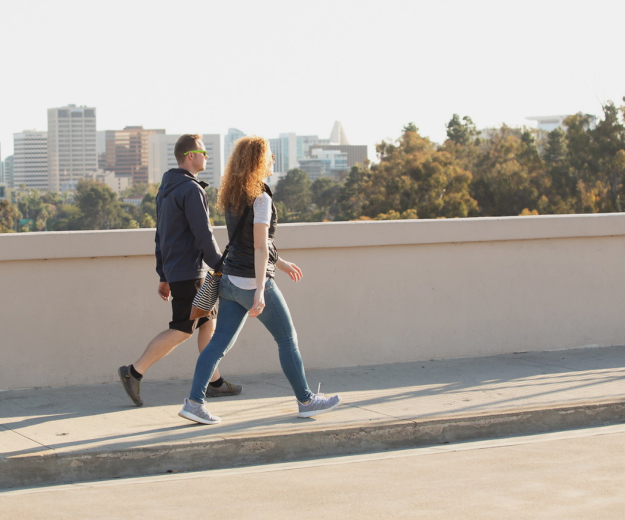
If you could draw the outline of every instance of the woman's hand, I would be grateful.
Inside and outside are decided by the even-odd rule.
[[[294,263],[288,262],[280,258],[278,258],[276,265],[279,269],[288,274],[293,281],[297,282],[301,280],[303,276],[301,269],[296,265]]]
[[[256,289],[255,294],[253,307],[249,312],[249,317],[255,317],[259,316],[262,312],[265,306],[264,287],[260,289]]]

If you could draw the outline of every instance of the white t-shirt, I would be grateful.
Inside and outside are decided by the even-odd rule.
[[[272,213],[272,199],[265,191],[261,195],[256,198],[253,204],[254,217],[253,222],[255,224],[259,223],[263,224],[270,225]],[[256,290],[256,279],[228,275],[228,279],[237,287],[246,290]]]

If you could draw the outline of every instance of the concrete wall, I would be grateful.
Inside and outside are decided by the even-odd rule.
[[[360,365],[541,350],[625,344],[625,214],[587,215],[280,225],[277,242],[282,257],[297,263],[304,270],[304,280],[296,285],[280,272],[277,280],[288,301],[297,328],[305,364],[308,368]],[[158,280],[154,270],[153,230],[41,233],[0,235],[0,389],[73,385],[115,381],[118,366],[134,362],[154,335],[167,327],[171,307],[155,294]],[[222,362],[222,372],[227,375],[279,370],[277,350],[270,336],[255,319],[249,319],[235,347]],[[191,377],[197,353],[194,340],[189,340],[148,372],[151,379]],[[226,243],[225,230],[217,227],[217,240]]]

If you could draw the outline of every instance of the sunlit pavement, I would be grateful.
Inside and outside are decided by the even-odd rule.
[[[161,519],[184,516],[200,518],[261,519],[285,518],[312,519],[360,518],[487,519],[622,519],[625,508],[624,478],[625,468],[625,424],[565,432],[408,450],[234,469],[106,481],[95,483],[47,487],[0,493],[0,509],[3,518],[20,519],[88,518],[92,519],[141,518]]]
[[[0,489],[131,477],[279,463],[427,446],[442,446],[470,440],[490,439],[625,423],[625,346],[508,355],[307,371],[311,383],[322,382],[322,392],[342,394],[343,404],[336,410],[313,419],[298,419],[296,402],[284,377],[276,374],[249,375],[239,379],[245,389],[240,396],[208,400],[208,408],[224,421],[214,426],[197,425],[177,416],[190,385],[188,381],[146,381],[141,391],[146,404],[139,409],[130,402],[120,384],[0,392]]]

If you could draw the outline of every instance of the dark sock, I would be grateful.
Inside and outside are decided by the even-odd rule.
[[[223,385],[224,381],[223,377],[221,377],[217,380],[209,383],[211,387],[218,388]]]
[[[142,378],[144,376],[137,371],[136,371],[133,365],[130,365],[130,371],[132,376],[136,379],[140,381]]]

